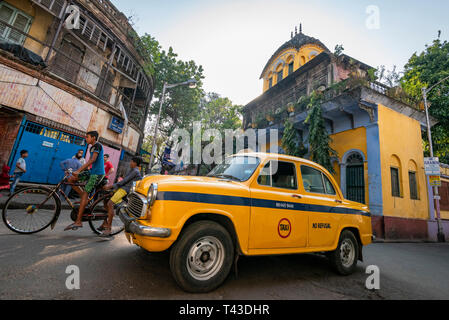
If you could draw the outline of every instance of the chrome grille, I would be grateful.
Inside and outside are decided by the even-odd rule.
[[[138,218],[142,216],[145,212],[147,207],[145,198],[144,197],[140,195],[135,193],[131,193],[128,197],[128,204],[126,209],[128,213]]]

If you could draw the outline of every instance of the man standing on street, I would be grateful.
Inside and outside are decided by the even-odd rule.
[[[78,159],[82,166],[83,165],[85,164],[85,158],[83,157],[84,153],[84,150],[80,149],[76,155],[71,158],[74,159]]]
[[[108,178],[113,174],[114,170],[113,164],[109,161],[109,154],[105,154],[104,156],[104,160],[105,176],[106,179],[110,179]]]
[[[92,192],[99,182],[104,178],[105,172],[104,168],[103,147],[98,141],[99,135],[97,131],[91,131],[87,133],[86,142],[92,146],[89,148],[90,157],[88,161],[76,171],[72,173],[73,176],[69,178],[68,182],[71,183],[87,181],[83,191],[79,186],[73,186],[73,188],[80,196],[81,200],[77,218],[75,222],[66,227],[63,231],[76,230],[83,227],[82,220],[83,214],[88,201],[89,194]],[[86,170],[91,166],[92,166],[90,170]]]
[[[26,164],[25,160],[28,156],[28,151],[23,149],[20,153],[21,157],[17,160],[14,172],[14,179],[10,189],[10,194],[13,194],[17,185],[20,180],[20,179],[26,172]]]
[[[81,156],[79,151],[73,158],[64,160],[65,161],[60,162],[60,166],[63,171],[65,172],[71,169],[74,171],[78,170],[82,165],[80,161],[80,158],[82,158],[82,153]],[[66,184],[62,186],[62,190],[68,197],[71,190],[71,185],[67,184]]]

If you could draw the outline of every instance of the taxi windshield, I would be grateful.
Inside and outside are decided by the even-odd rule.
[[[234,156],[236,157],[227,158],[225,162],[216,166],[207,176],[212,177],[223,178],[242,182],[248,180],[252,175],[257,168],[261,160],[257,157],[241,156]]]

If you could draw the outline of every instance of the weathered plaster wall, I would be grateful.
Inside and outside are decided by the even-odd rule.
[[[381,151],[382,184],[383,196],[383,208],[384,216],[390,216],[408,218],[429,219],[428,200],[424,168],[424,162],[420,123],[413,119],[397,112],[389,108],[379,104],[378,110],[379,120],[379,134]],[[410,198],[409,177],[408,173],[411,165],[411,161],[416,163],[418,191],[419,200],[413,200]],[[401,197],[393,197],[392,194],[390,166],[399,167],[401,186]]]

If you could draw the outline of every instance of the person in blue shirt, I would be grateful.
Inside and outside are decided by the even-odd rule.
[[[103,146],[98,141],[99,135],[97,131],[91,131],[87,133],[86,142],[91,146],[89,150],[90,154],[90,159],[76,171],[72,173],[73,176],[68,179],[69,183],[83,182],[87,181],[84,190],[78,186],[73,186],[73,189],[79,194],[81,199],[78,215],[76,221],[65,228],[64,231],[72,230],[76,230],[83,227],[82,218],[84,211],[88,201],[88,196],[94,189],[105,177]],[[90,170],[87,169],[91,166]]]
[[[66,172],[70,169],[72,169],[72,171],[75,171],[79,169],[82,165],[80,158],[83,158],[81,157],[79,151],[73,158],[67,159],[61,162],[60,161],[60,166],[63,171]],[[71,190],[71,185],[67,184],[66,184],[61,187],[61,188],[64,193],[64,194],[68,196]]]

